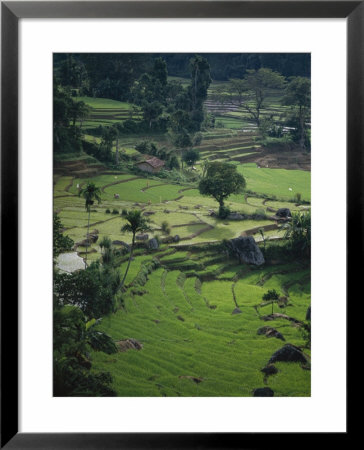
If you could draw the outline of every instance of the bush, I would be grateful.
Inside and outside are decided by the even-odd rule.
[[[108,214],[112,213],[111,212],[110,209],[106,209],[105,213]]]
[[[295,195],[295,199],[296,203],[300,204],[301,202],[301,193],[296,193]]]
[[[112,212],[113,215],[118,215],[119,213],[120,212],[116,209],[113,209]]]
[[[170,235],[171,231],[171,229],[168,222],[167,221],[163,221],[161,225],[161,229],[164,234],[169,235]]]
[[[124,217],[127,215],[127,211],[124,207],[124,209],[122,209],[121,216]]]
[[[89,319],[96,317],[100,317],[113,311],[114,307],[114,296],[118,289],[120,282],[120,276],[117,271],[108,266],[102,266],[98,263],[94,262],[84,270],[77,271],[70,274],[55,274],[54,279],[54,293],[59,305],[63,305],[68,304],[78,306]]]

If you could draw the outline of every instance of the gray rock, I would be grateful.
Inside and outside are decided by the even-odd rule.
[[[130,245],[123,241],[117,240],[115,240],[111,242],[113,243],[111,244],[115,245],[119,245],[124,247],[128,250],[130,250]]]
[[[244,263],[257,265],[261,265],[265,263],[264,257],[260,249],[252,236],[242,236],[228,241],[228,244],[232,252],[238,259],[240,263]]]
[[[175,235],[173,238],[173,242],[179,242],[180,240],[180,236],[179,235]]]
[[[136,235],[136,240],[143,241],[144,241],[148,240],[149,236],[148,234],[139,234],[141,235]]]
[[[229,220],[243,220],[244,218],[244,216],[238,213],[232,213],[227,216],[228,221]]]
[[[291,213],[289,209],[287,208],[281,208],[276,212],[276,216],[280,218],[286,218],[291,217]]]
[[[299,348],[294,346],[291,344],[286,344],[280,349],[275,352],[270,359],[268,363],[269,364],[279,361],[286,362],[298,362],[307,363],[307,359]]]
[[[143,216],[148,216],[153,215],[156,213],[153,211],[145,211],[143,214]]]
[[[233,315],[237,314],[241,314],[242,312],[237,306],[232,312]]]
[[[99,236],[96,234],[91,234],[91,233],[87,235],[87,237],[91,243],[96,243],[98,239]]]
[[[149,249],[153,249],[154,250],[159,248],[159,244],[157,239],[155,238],[153,238],[149,240],[148,245]]]
[[[311,305],[310,305],[307,310],[306,315],[306,320],[311,321]]]
[[[258,329],[257,334],[260,335],[264,335],[267,337],[274,337],[281,340],[285,341],[285,339],[282,334],[272,327],[266,326]]]
[[[120,352],[124,352],[131,349],[136,350],[140,350],[143,348],[143,344],[142,344],[135,339],[131,338],[123,340],[119,341],[118,341],[115,343],[117,347]]]
[[[253,393],[253,397],[272,397],[274,396],[274,392],[271,388],[267,387],[263,387],[265,388],[260,388],[254,389]]]

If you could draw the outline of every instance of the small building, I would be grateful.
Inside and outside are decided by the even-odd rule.
[[[148,157],[137,163],[137,166],[140,170],[145,171],[150,173],[154,173],[158,172],[164,167],[165,163],[165,162],[156,157]]]

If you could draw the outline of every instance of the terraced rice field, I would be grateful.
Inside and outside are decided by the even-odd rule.
[[[149,179],[129,174],[109,174],[105,173],[88,179],[68,176],[56,176],[54,187],[54,208],[59,214],[67,234],[76,242],[82,241],[86,236],[88,215],[84,206],[84,200],[78,196],[79,190],[90,180],[100,187],[102,194],[102,203],[93,205],[90,218],[90,231],[97,229],[99,237],[107,236],[113,240],[123,240],[131,243],[131,235],[120,232],[123,222],[120,215],[123,209],[139,208],[149,215],[152,229],[148,237],[163,235],[161,228],[163,222],[167,221],[171,229],[171,235],[178,235],[182,243],[195,244],[239,237],[242,233],[255,234],[259,240],[258,229],[276,223],[270,218],[279,207],[289,207],[293,210],[303,209],[289,202],[266,201],[262,198],[251,196],[246,199],[244,194],[230,196],[226,204],[234,211],[249,215],[254,214],[259,210],[267,213],[267,220],[247,220],[241,221],[221,220],[211,216],[209,211],[217,209],[217,202],[211,198],[201,196],[195,187],[168,183],[158,179]],[[309,178],[309,172],[268,169],[258,169],[250,165],[242,165],[238,167],[247,179],[247,187],[265,193],[268,186],[273,186],[270,190],[282,198],[292,198],[292,191],[285,192],[286,185],[299,186],[303,199],[306,192],[303,187]],[[97,259],[101,254],[97,243],[92,245],[90,259]],[[267,232],[266,237],[277,236],[277,232],[271,233]]]
[[[141,116],[140,108],[129,103],[123,102],[119,102],[115,100],[102,98],[82,97],[76,97],[74,101],[82,101],[92,108],[89,117],[82,124],[83,129],[97,128],[100,125],[105,126],[109,126],[115,123],[128,119],[139,120]]]
[[[145,285],[133,291],[133,280],[142,264],[148,259],[144,256],[135,258],[133,271],[128,277],[129,288],[125,296],[125,306],[114,314],[104,318],[100,327],[115,340],[135,339],[143,345],[142,350],[130,350],[111,355],[94,352],[92,356],[94,369],[110,371],[114,379],[113,386],[119,396],[251,396],[254,388],[268,386],[274,390],[276,396],[310,396],[310,371],[303,369],[299,363],[277,363],[278,373],[265,379],[260,371],[267,363],[272,354],[284,344],[281,340],[256,334],[258,329],[268,323],[261,318],[271,312],[271,306],[261,306],[263,293],[272,286],[289,298],[289,305],[283,310],[275,306],[275,311],[282,312],[299,320],[304,320],[306,311],[310,302],[308,269],[297,265],[254,270],[247,266],[235,266],[226,262],[214,263],[217,255],[213,252],[200,254],[183,251],[173,253],[162,251],[149,256],[160,259],[160,267],[149,275]],[[273,326],[282,333],[286,341],[295,345],[303,345],[300,327],[285,319],[275,319]],[[232,314],[237,304],[242,314]],[[205,274],[209,274],[209,280],[202,281]],[[193,263],[197,269],[190,270]],[[212,279],[210,273],[217,273]],[[308,359],[310,353],[305,349]]]

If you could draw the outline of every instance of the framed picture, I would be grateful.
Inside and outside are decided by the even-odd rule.
[[[363,30],[364,8],[362,2],[246,1],[22,2],[2,2],[2,178],[2,299],[1,312],[2,402],[1,445],[8,448],[220,448],[260,446],[266,438],[277,443],[284,433],[301,433],[300,439],[309,439],[309,433],[339,433],[338,439],[347,437],[347,395],[346,304],[360,277],[351,251],[362,234],[363,56]],[[78,284],[76,301],[70,295],[70,278],[80,272],[87,294],[104,269],[105,286],[99,289],[103,304],[82,303]],[[72,362],[58,339],[77,320],[78,339]],[[215,184],[223,183],[228,192],[220,197]],[[102,309],[109,294],[111,311]],[[311,281],[313,307],[311,352]],[[84,153],[71,154],[80,143]],[[279,246],[284,232],[288,247]],[[295,353],[282,360],[280,351]],[[80,262],[79,272],[67,269]],[[92,352],[100,343],[105,352]],[[53,278],[53,264],[61,275]],[[311,259],[311,205],[313,238]],[[132,228],[137,214],[140,227]],[[110,67],[117,67],[114,79]],[[282,423],[284,411],[291,411]]]

